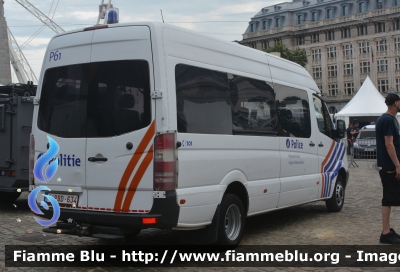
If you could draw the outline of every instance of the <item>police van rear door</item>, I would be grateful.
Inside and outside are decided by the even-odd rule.
[[[151,101],[150,92],[153,88],[153,74],[150,29],[146,26],[127,26],[125,27],[114,27],[95,30],[93,35],[91,57],[87,120],[86,171],[86,183],[88,191],[88,209],[136,213],[146,213],[151,209],[153,202],[153,139],[155,132],[152,119],[155,115],[153,101]]]
[[[41,85],[38,90],[39,106],[37,117],[37,128],[34,133],[35,139],[35,162],[38,157],[51,150],[47,136],[51,137],[59,146],[59,152],[50,156],[58,159],[58,168],[53,177],[45,177],[47,183],[43,184],[39,180],[35,180],[36,186],[46,185],[52,190],[47,194],[53,194],[62,208],[79,208],[86,209],[87,205],[86,178],[86,156],[85,151],[86,147],[87,105],[91,43],[93,32],[81,32],[56,37],[50,43],[46,53],[43,69],[44,75]],[[35,168],[47,168],[48,162],[42,165],[35,164]]]

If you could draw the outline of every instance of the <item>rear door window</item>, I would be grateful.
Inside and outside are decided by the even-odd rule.
[[[43,83],[40,101],[38,124],[39,129],[50,134],[65,138],[87,138],[111,137],[131,132],[149,126],[151,119],[149,66],[147,61],[139,60],[126,60],[122,61],[95,62],[88,64],[79,64],[53,68],[46,71]]]

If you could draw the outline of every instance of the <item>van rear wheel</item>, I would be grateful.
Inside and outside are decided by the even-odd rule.
[[[137,236],[138,236],[141,231],[141,229],[135,229],[131,231],[132,232],[126,233],[124,234],[125,242],[129,243],[134,241]]]
[[[0,192],[0,203],[9,203],[14,201],[19,198],[19,197],[21,194],[21,192]]]
[[[337,179],[335,185],[333,194],[331,198],[326,201],[326,206],[329,212],[340,212],[344,204],[345,194],[345,190],[343,181],[342,177],[338,174]]]
[[[223,198],[221,204],[219,220],[218,235],[218,239],[217,243],[224,245],[238,245],[240,242],[244,231],[245,223],[245,214],[242,202],[238,196],[231,194],[226,194]]]

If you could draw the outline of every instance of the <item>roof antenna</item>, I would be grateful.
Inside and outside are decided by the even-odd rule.
[[[163,14],[161,8],[160,10],[161,14],[163,23],[164,23]]]

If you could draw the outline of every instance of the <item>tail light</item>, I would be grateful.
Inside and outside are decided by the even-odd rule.
[[[157,191],[175,190],[177,182],[177,161],[175,149],[175,134],[163,134],[155,137],[154,142],[154,150],[155,154],[154,161],[154,190]]]
[[[34,164],[35,146],[35,142],[33,134],[31,134],[30,137],[29,155],[29,184],[31,185],[35,185],[33,172]]]

